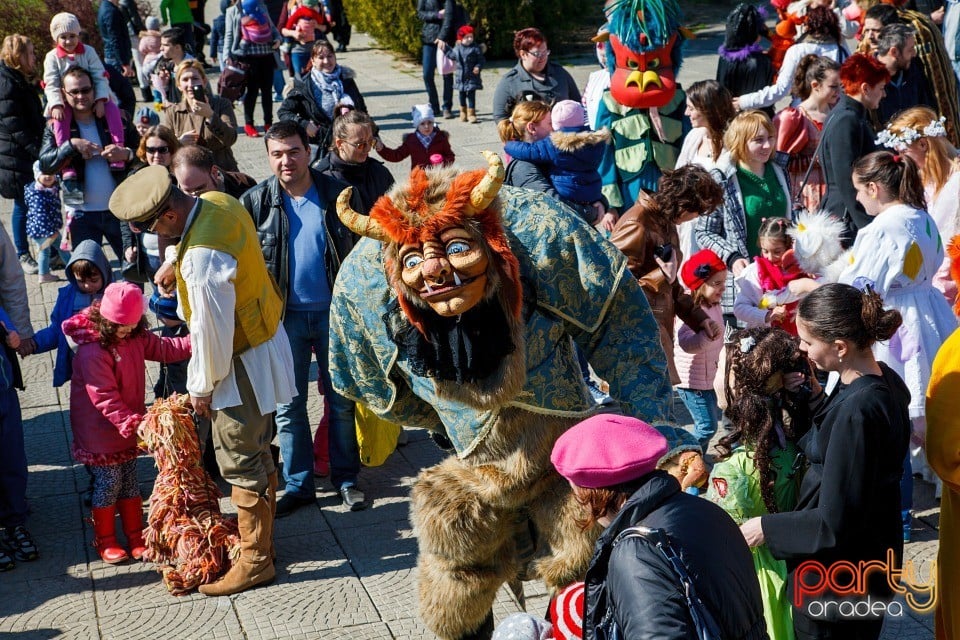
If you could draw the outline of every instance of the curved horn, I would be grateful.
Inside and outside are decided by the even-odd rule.
[[[488,165],[487,173],[474,188],[471,193],[467,213],[472,214],[486,209],[497,195],[503,183],[505,173],[502,161],[497,154],[489,151],[483,151],[482,155],[486,158]]]
[[[361,236],[370,237],[385,242],[389,242],[389,238],[379,223],[368,216],[360,214],[351,208],[349,204],[353,189],[352,187],[346,187],[339,195],[336,202],[336,208],[339,219],[350,231]]]

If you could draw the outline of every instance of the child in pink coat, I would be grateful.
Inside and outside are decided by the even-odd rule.
[[[101,301],[63,322],[64,335],[78,347],[74,358],[70,400],[71,429],[73,433],[72,456],[88,467],[93,477],[92,513],[95,533],[95,545],[102,559],[111,565],[128,559],[127,552],[117,543],[114,519],[118,510],[132,557],[139,560],[144,551],[141,499],[136,474],[137,441],[135,433],[145,414],[145,361],[175,362],[189,358],[191,351],[189,337],[161,338],[150,332],[144,314],[143,294],[133,283],[123,282],[107,285]]]
[[[705,454],[712,436],[716,433],[719,417],[717,397],[713,384],[717,372],[720,353],[723,347],[723,335],[712,339],[683,323],[677,330],[675,339],[674,360],[680,380],[677,390],[680,397],[694,420],[694,434]],[[681,279],[684,285],[692,294],[694,302],[702,308],[710,318],[722,326],[723,322],[721,301],[726,284],[726,266],[714,252],[708,249],[704,249],[691,256],[681,269]]]

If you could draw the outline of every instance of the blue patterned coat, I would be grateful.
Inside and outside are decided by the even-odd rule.
[[[524,300],[527,376],[522,392],[501,407],[485,411],[438,395],[434,380],[415,374],[388,336],[387,323],[406,323],[395,294],[386,279],[380,243],[367,238],[358,243],[341,267],[333,294],[330,322],[330,374],[334,388],[344,396],[366,404],[377,414],[395,423],[446,431],[461,458],[467,458],[492,430],[502,411],[511,408],[578,421],[597,411],[580,373],[574,343],[582,350],[599,376],[610,382],[610,395],[619,400],[624,413],[652,422],[666,419],[671,396],[665,357],[660,343],[658,328],[642,291],[626,267],[623,255],[573,212],[539,193],[503,186],[500,196],[504,211],[502,220],[528,292]]]

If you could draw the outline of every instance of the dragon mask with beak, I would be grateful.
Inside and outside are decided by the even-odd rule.
[[[416,168],[406,184],[398,186],[377,201],[366,217],[349,208],[350,189],[345,189],[338,198],[337,209],[341,221],[354,233],[379,240],[385,244],[384,253],[389,281],[397,294],[401,308],[413,326],[423,334],[429,317],[424,311],[430,309],[441,317],[457,317],[498,294],[506,313],[515,320],[520,318],[522,299],[518,262],[509,245],[501,223],[498,193],[503,181],[504,171],[502,162],[496,154],[484,151],[488,169],[459,173],[441,169],[426,171]]]
[[[609,23],[609,40],[607,44],[607,68],[611,70],[611,94],[619,104],[633,108],[663,107],[671,101],[677,89],[675,75],[679,68],[683,57],[679,39],[686,34],[680,26],[680,10],[676,0],[613,0],[605,9]]]

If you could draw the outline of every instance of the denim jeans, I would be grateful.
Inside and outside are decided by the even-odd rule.
[[[58,252],[64,264],[68,262],[70,258],[70,254],[60,250],[61,237],[59,232],[50,238],[42,239],[33,239],[34,246],[36,249],[36,261],[38,265],[38,275],[45,275],[50,273],[50,262],[54,254]]]
[[[331,386],[328,367],[329,311],[309,312],[287,310],[283,321],[293,353],[294,373],[298,394],[292,402],[278,407],[276,418],[279,443],[287,492],[302,497],[313,497],[315,489],[313,473],[313,444],[306,406],[309,389],[308,381],[310,365],[315,352],[319,375],[324,391],[324,401],[330,403],[329,447],[331,482],[335,488],[356,485],[360,466],[353,402],[334,392]]]
[[[422,50],[422,56],[423,78],[430,104],[436,116],[440,117],[440,107],[435,80],[437,48],[437,44],[424,44]],[[453,90],[453,74],[442,75],[443,87],[443,99],[442,108],[448,110],[452,108]]]
[[[26,230],[26,224],[27,208],[23,196],[13,199],[12,224],[12,237],[18,256],[29,253],[29,247]]]
[[[294,73],[294,77],[298,80],[303,80],[303,75],[302,71],[310,61],[311,55],[309,51],[300,52],[292,51],[290,55],[291,59],[291,65]]]
[[[694,435],[700,443],[702,450],[706,452],[709,442],[718,429],[719,410],[715,391],[711,390],[686,389],[678,387],[677,392],[694,421]]]

